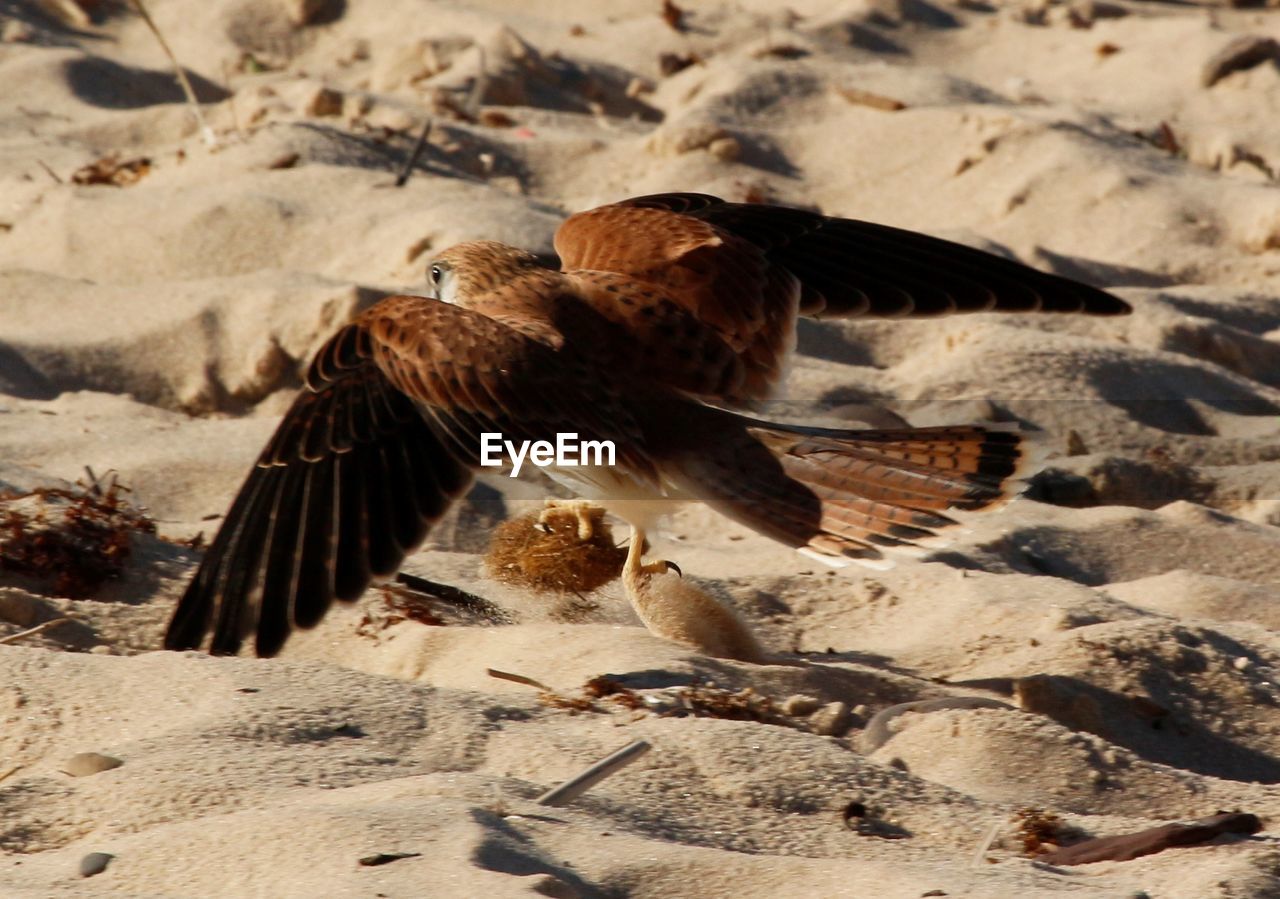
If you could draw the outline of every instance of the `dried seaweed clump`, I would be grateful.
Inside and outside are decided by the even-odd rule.
[[[1015,839],[1023,856],[1032,857],[1058,849],[1064,843],[1079,838],[1079,831],[1069,826],[1058,816],[1045,810],[1036,808],[1022,808],[1015,812],[1013,819],[1017,827]]]
[[[92,597],[106,581],[120,577],[131,555],[131,535],[135,532],[155,534],[155,523],[141,511],[129,505],[121,495],[128,490],[112,480],[104,490],[97,482],[80,491],[43,487],[28,493],[0,492],[0,569],[52,581],[52,593],[71,598]]]
[[[540,521],[539,513],[533,513],[503,522],[494,531],[486,558],[486,565],[492,577],[502,582],[546,592],[563,593],[587,593],[619,577],[626,555],[626,550],[616,546],[602,509],[594,509],[592,516],[593,533],[588,541],[579,540],[577,517],[569,512],[554,512]]]
[[[115,155],[109,155],[82,167],[72,174],[72,181],[77,184],[86,185],[102,185],[122,187],[133,185],[147,175],[151,168],[151,160],[143,157],[121,161]]]
[[[663,712],[663,716],[681,717],[685,716],[717,718],[731,720],[753,721],[780,726],[794,727],[795,723],[775,707],[773,700],[769,696],[758,693],[750,686],[733,692],[709,684],[683,687],[675,695],[676,703],[674,707]]]
[[[695,717],[757,722],[777,726],[805,729],[804,721],[782,710],[772,698],[749,687],[734,691],[719,687],[713,682],[641,692],[628,686],[608,675],[599,675],[588,680],[575,697],[559,694],[539,682],[519,676],[490,671],[491,675],[525,683],[539,690],[539,701],[547,707],[568,710],[572,714],[583,712],[607,713],[610,704],[635,714],[634,720],[647,714],[659,717]]]
[[[582,689],[583,694],[588,697],[601,699],[608,698],[613,702],[631,710],[645,709],[645,703],[643,698],[640,694],[616,680],[606,675],[597,675],[586,682]]]

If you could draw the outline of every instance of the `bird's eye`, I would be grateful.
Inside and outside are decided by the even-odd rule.
[[[430,277],[433,283],[438,285],[440,283],[442,276],[442,271],[439,265],[433,265],[430,269]]]

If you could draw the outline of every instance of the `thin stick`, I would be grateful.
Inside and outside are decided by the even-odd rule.
[[[0,638],[0,645],[10,644],[27,637],[36,635],[71,620],[71,619],[64,617],[47,621],[26,630],[5,636]]]
[[[231,86],[231,69],[227,61],[224,59],[221,66],[223,77],[225,87],[228,93],[228,104],[231,115],[233,128],[240,139],[244,139],[245,135],[239,124],[238,119],[233,92]]]
[[[553,692],[549,687],[536,680],[526,676],[490,668],[485,670],[488,676],[513,682],[532,687],[548,693]]]
[[[433,119],[428,118],[422,129],[407,161],[394,183],[396,187],[402,187],[409,179],[424,148],[433,127]]]
[[[132,0],[134,6],[154,35],[173,66],[176,76],[198,123],[203,138],[207,146],[214,149],[218,144],[217,137],[204,118],[194,91],[184,71],[167,42],[150,16],[142,0]]]
[[[560,807],[566,805],[598,783],[634,761],[651,749],[651,744],[644,740],[637,740],[595,764],[581,773],[540,796],[536,802],[540,805]]]
[[[464,108],[467,113],[474,119],[478,119],[483,96],[487,88],[489,79],[487,70],[484,46],[477,47],[479,55],[479,64],[477,76],[468,95]]]
[[[63,179],[49,166],[42,160],[36,159],[37,163],[54,179],[54,181],[60,184],[64,183]]]
[[[980,867],[986,859],[986,854],[989,849],[995,840],[1002,824],[997,820],[988,829],[971,862],[971,867]]]

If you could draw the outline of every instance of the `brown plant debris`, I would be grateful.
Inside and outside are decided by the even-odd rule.
[[[762,59],[771,57],[786,60],[795,60],[810,56],[810,51],[800,46],[789,44],[769,44],[754,51],[752,55],[757,59]]]
[[[841,97],[851,103],[885,111],[900,111],[907,108],[907,104],[896,99],[877,94],[857,88],[847,87],[837,87],[837,91]]]
[[[501,582],[547,592],[562,593],[588,593],[619,577],[627,551],[615,545],[611,530],[604,518],[603,510],[594,510],[592,537],[585,541],[579,539],[577,518],[570,514],[558,514],[547,517],[544,524],[536,512],[503,522],[494,532],[485,561],[490,574]]]
[[[551,688],[539,681],[530,677],[516,673],[508,672],[492,668],[488,668],[485,673],[491,677],[516,683],[532,687],[544,692],[550,692]]]
[[[593,696],[584,688],[579,697],[567,696],[558,692],[533,678],[515,673],[489,668],[486,673],[491,677],[532,687],[538,691],[537,698],[539,703],[549,708],[566,710],[575,715],[579,712],[598,712],[603,711],[593,703]]]
[[[1255,67],[1269,60],[1280,61],[1280,43],[1272,38],[1255,35],[1242,35],[1232,40],[1204,64],[1201,75],[1201,80],[1204,87],[1210,87],[1233,72]]]
[[[795,727],[796,723],[776,708],[772,699],[749,687],[733,692],[708,684],[682,688],[675,693],[676,706],[664,712],[664,716],[677,717],[690,716],[752,721],[782,726]]]
[[[670,52],[662,52],[658,58],[658,64],[659,70],[664,77],[668,77],[702,61],[696,54],[681,54]]]
[[[1059,816],[1042,809],[1029,807],[1016,810],[1013,819],[1017,826],[1016,837],[1023,855],[1030,857],[1056,850],[1064,843],[1081,837],[1080,831],[1067,825]]]
[[[684,16],[686,12],[670,0],[663,0],[662,6],[660,14],[664,22],[675,31],[682,33],[685,29]]]
[[[435,613],[429,600],[416,596],[397,585],[383,585],[378,588],[378,594],[382,606],[376,613],[366,612],[357,628],[360,633],[381,631],[407,620],[415,621],[428,626],[443,626],[448,623]]]
[[[140,510],[129,505],[122,494],[129,492],[112,477],[105,488],[96,479],[78,491],[44,487],[27,493],[0,492],[0,569],[51,581],[52,593],[72,598],[92,597],[106,581],[121,577],[132,552],[131,535],[135,532],[155,534],[155,523]]]
[[[639,693],[606,675],[598,675],[585,683],[582,689],[583,694],[589,697],[598,699],[607,698],[611,701],[631,710],[643,709],[645,705],[643,698]]]
[[[567,696],[551,691],[539,692],[537,697],[540,704],[550,708],[554,708],[568,711],[572,716],[580,712],[599,712],[600,710],[589,698]]]
[[[1151,140],[1155,146],[1173,155],[1177,155],[1181,148],[1176,136],[1167,122],[1161,120]]]
[[[357,629],[358,633],[369,636],[407,620],[430,626],[471,625],[504,625],[513,623],[512,617],[504,610],[487,599],[449,585],[436,582],[400,571],[394,581],[377,588],[381,604],[368,607]]]
[[[511,116],[501,110],[495,109],[483,109],[479,115],[479,123],[485,126],[495,128],[509,128],[513,127],[518,123]]]
[[[105,185],[123,187],[135,184],[151,170],[151,160],[145,156],[121,161],[115,154],[103,157],[75,171],[71,177],[74,183],[84,185]]]
[[[1171,823],[1128,834],[1091,839],[1068,847],[1057,849],[1041,856],[1039,860],[1052,865],[1075,865],[1103,861],[1127,861],[1173,848],[1200,845],[1225,834],[1251,835],[1260,831],[1262,826],[1258,817],[1251,814],[1236,812],[1219,814],[1187,823]]]

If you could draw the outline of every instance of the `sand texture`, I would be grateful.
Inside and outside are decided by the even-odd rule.
[[[0,3],[0,557],[0,638],[69,618],[0,645],[0,896],[9,897],[829,897],[1280,897],[1280,849],[1267,828],[1280,818],[1280,19],[1276,8],[1113,0],[873,0],[662,4],[658,1],[152,0],[147,5],[201,100],[210,146],[145,21],[120,0]],[[347,318],[390,292],[421,292],[429,258],[459,240],[491,237],[544,253],[568,213],[631,196],[675,189],[780,203],[935,233],[1112,290],[1136,311],[1117,319],[984,315],[921,321],[803,322],[783,415],[826,424],[1019,422],[1042,433],[1048,463],[1025,497],[968,523],[949,545],[885,570],[831,570],[691,504],[652,536],[652,558],[677,560],[687,580],[737,611],[776,664],[715,659],[647,633],[615,581],[589,593],[553,595],[494,577],[483,551],[498,522],[536,508],[550,485],[538,477],[486,477],[404,569],[484,599],[471,607],[371,590],[268,660],[157,652],[168,616],[232,496],[299,385],[309,356]],[[1134,859],[1055,868],[1034,857],[1058,845],[1222,813],[1259,815],[1263,831]],[[652,751],[561,809],[536,805],[539,794],[640,738]],[[44,575],[21,571],[13,556],[57,550]],[[395,184],[428,117],[431,132],[406,184]],[[83,530],[75,546],[38,542],[71,522]],[[534,679],[548,690],[487,675],[490,668]]]

